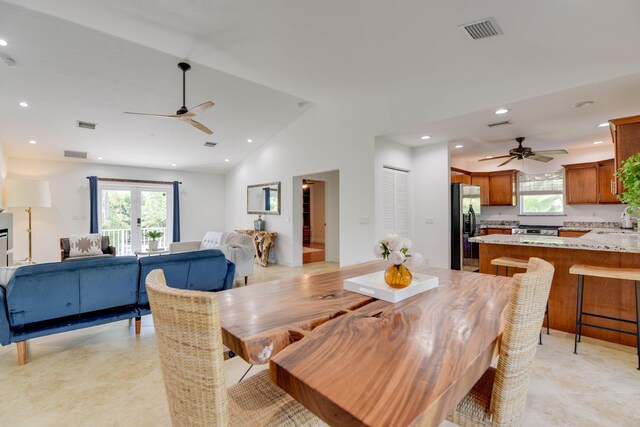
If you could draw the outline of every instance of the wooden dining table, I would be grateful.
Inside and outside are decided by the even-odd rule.
[[[439,425],[488,368],[498,348],[503,327],[503,312],[508,302],[511,278],[428,267],[417,268],[417,272],[439,277],[438,287],[394,304],[342,289],[344,279],[383,270],[387,265],[378,261],[345,268],[333,272],[304,276],[219,292],[223,343],[250,364],[270,363],[270,378],[279,386],[331,426],[376,426]]]

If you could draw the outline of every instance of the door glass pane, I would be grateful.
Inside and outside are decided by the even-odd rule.
[[[141,216],[142,246],[143,250],[149,247],[149,242],[154,233],[160,233],[160,236],[155,238],[158,242],[158,248],[167,248],[167,242],[171,240],[167,238],[167,193],[163,191],[141,191]]]
[[[110,236],[110,246],[115,246],[117,255],[132,255],[131,238],[131,191],[121,190],[109,190],[103,189],[101,192],[101,230],[102,235]]]

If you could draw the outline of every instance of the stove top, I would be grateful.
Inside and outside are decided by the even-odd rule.
[[[519,227],[512,230],[512,234],[534,234],[548,236],[558,236],[560,226],[538,225],[519,225]]]

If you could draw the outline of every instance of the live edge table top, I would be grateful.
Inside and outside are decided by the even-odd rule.
[[[344,279],[385,269],[385,264],[379,262],[359,265],[332,272],[235,289],[219,293],[224,344],[250,363],[270,363],[271,379],[314,413],[332,425],[370,425],[374,426],[438,425],[451,411],[489,366],[502,330],[502,313],[508,301],[511,278],[425,267],[415,271],[439,277],[439,287],[395,304],[343,290]]]

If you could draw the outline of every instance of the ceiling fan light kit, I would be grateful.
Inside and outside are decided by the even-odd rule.
[[[192,68],[188,63],[180,62],[177,67],[183,72],[183,87],[182,106],[178,109],[174,115],[167,115],[143,113],[125,112],[125,114],[131,114],[165,118],[176,119],[184,122],[210,135],[214,133],[210,129],[201,123],[192,118],[215,105],[211,100],[198,105],[190,109],[186,108],[186,72]]]
[[[518,143],[518,147],[511,149],[508,155],[498,156],[489,156],[477,161],[484,161],[508,158],[507,160],[498,165],[498,167],[504,166],[514,160],[520,160],[527,159],[542,162],[548,162],[554,159],[550,155],[568,154],[568,151],[562,149],[558,150],[546,150],[534,151],[529,147],[523,147],[522,144],[526,138],[523,137],[515,138]]]

